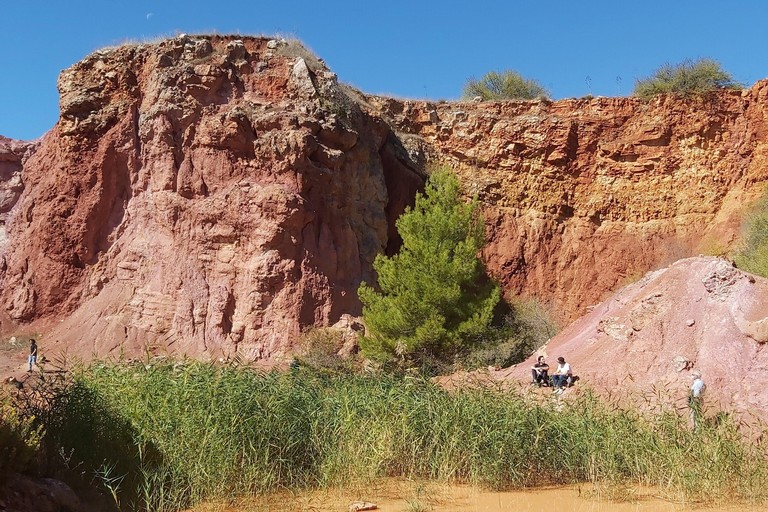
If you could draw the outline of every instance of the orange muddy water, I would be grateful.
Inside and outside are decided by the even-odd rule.
[[[375,504],[379,512],[539,512],[553,510],[567,510],[571,512],[704,512],[722,511],[727,512],[755,512],[765,510],[764,506],[752,505],[706,506],[673,502],[654,494],[652,490],[627,487],[600,490],[591,485],[548,488],[525,491],[493,492],[463,485],[448,485],[431,482],[425,483],[389,480],[363,487],[342,490],[332,489],[295,494],[284,492],[227,503],[210,503],[194,508],[189,512],[264,512],[268,511],[323,512],[346,512],[354,502],[366,502]]]

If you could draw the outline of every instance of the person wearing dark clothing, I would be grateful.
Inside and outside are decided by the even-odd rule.
[[[532,366],[531,370],[532,376],[532,384],[536,384],[540,387],[543,385],[549,385],[549,378],[548,374],[549,366],[545,361],[543,356],[539,356],[536,363]]]
[[[36,340],[32,338],[30,346],[30,353],[28,359],[28,366],[29,364],[28,372],[32,372],[33,366],[37,364],[37,356],[38,352]]]

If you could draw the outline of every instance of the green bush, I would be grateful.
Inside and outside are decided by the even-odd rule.
[[[491,71],[478,80],[470,78],[465,85],[463,91],[463,97],[468,100],[479,96],[484,101],[492,101],[516,99],[529,100],[539,98],[548,98],[548,91],[535,80],[525,78],[515,71],[507,70],[500,72]]]
[[[417,194],[414,208],[408,208],[397,221],[398,232],[404,241],[400,252],[392,257],[378,255],[373,264],[378,276],[379,291],[363,282],[358,292],[363,305],[363,316],[369,333],[359,341],[364,355],[378,361],[398,361],[405,366],[420,366],[429,361],[449,361],[484,333],[492,320],[494,309],[500,298],[499,288],[487,278],[478,255],[484,243],[484,226],[477,200],[466,203],[462,201],[457,178],[448,170],[438,170],[432,174],[427,183],[425,194]]]
[[[156,460],[156,453],[148,442],[139,447],[136,433],[125,416],[114,408],[114,402],[107,401],[103,395],[84,381],[51,378],[40,380],[33,392],[18,396],[18,403],[24,419],[31,422],[43,433],[39,442],[40,460],[47,474],[66,481],[75,489],[94,489],[102,493],[102,498],[108,498],[101,506],[111,510],[108,497],[112,497],[113,505],[119,508],[120,502],[118,495],[127,503],[136,503],[139,498],[135,492],[140,482],[140,469],[149,459]]]
[[[98,452],[101,466],[128,468],[120,494],[143,497],[133,505],[123,496],[123,510],[169,511],[182,509],[202,500],[226,499],[283,488],[291,490],[320,486],[348,485],[388,476],[472,483],[497,489],[580,482],[624,483],[653,486],[672,499],[691,501],[719,501],[766,498],[766,453],[745,443],[727,417],[705,422],[696,433],[687,426],[687,417],[669,413],[643,416],[639,412],[603,402],[588,392],[564,401],[534,400],[514,392],[469,387],[451,393],[422,378],[379,375],[331,375],[303,368],[283,373],[261,373],[233,366],[219,367],[199,363],[169,364],[97,365],[79,372],[72,387],[60,390],[59,403],[82,404],[82,396],[100,407],[77,407],[81,414],[67,414],[60,421],[46,416],[51,439],[63,444],[56,448],[81,468],[96,462],[91,452]],[[111,448],[109,437],[87,435],[85,442],[57,432],[91,432],[99,430],[105,410],[118,417],[111,425],[133,439],[128,441],[141,455],[138,468],[131,450]],[[156,456],[146,456],[148,446]],[[72,392],[81,399],[66,398]]]
[[[734,260],[739,268],[763,277],[768,277],[768,194],[759,199],[746,214],[743,225],[742,247],[734,256]]]
[[[10,472],[20,473],[32,469],[39,449],[42,436],[41,426],[34,424],[34,418],[20,415],[10,396],[3,393],[0,397],[0,484]]]
[[[504,314],[502,320],[488,330],[483,340],[472,347],[466,355],[462,356],[460,362],[465,368],[470,369],[492,366],[502,368],[521,362],[557,333],[558,327],[549,315],[535,299],[517,299],[508,305],[508,311]]]
[[[644,79],[638,79],[633,94],[645,100],[659,94],[672,93],[684,96],[688,96],[706,93],[717,89],[730,88],[740,88],[739,84],[735,82],[729,73],[723,70],[717,61],[710,59],[700,59],[696,61],[687,60],[675,65],[666,64],[656,70],[652,76]]]

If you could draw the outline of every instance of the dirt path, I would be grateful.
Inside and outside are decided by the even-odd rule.
[[[436,483],[389,479],[356,488],[323,490],[297,494],[284,492],[227,503],[210,503],[196,507],[186,512],[226,512],[287,511],[340,512],[349,510],[354,502],[373,502],[381,512],[403,512],[426,511],[453,512],[540,512],[544,510],[566,510],[577,512],[700,512],[715,510],[729,512],[752,512],[763,511],[764,507],[746,505],[707,507],[669,501],[655,494],[652,490],[632,487],[599,488],[589,485],[547,488],[524,491],[496,492],[482,490],[466,485],[449,485]]]
[[[27,378],[27,359],[29,351],[29,338],[25,337],[14,337],[0,338],[0,378],[3,382],[7,382],[10,376],[22,381]]]

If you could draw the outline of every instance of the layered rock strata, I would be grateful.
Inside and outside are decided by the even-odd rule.
[[[372,280],[372,261],[387,247],[391,225],[424,181],[386,124],[364,113],[327,68],[297,45],[280,40],[182,36],[156,44],[103,49],[61,73],[58,83],[61,99],[61,119],[24,166],[25,189],[11,213],[1,275],[3,307],[17,324],[52,318],[63,321],[48,332],[48,349],[62,348],[78,354],[163,352],[256,359],[273,357],[289,350],[304,326],[334,323],[344,313],[360,313],[356,290],[361,280]]]
[[[490,269],[509,295],[529,294],[549,304],[553,313],[563,321],[574,320],[611,291],[638,278],[646,271],[694,254],[724,254],[737,243],[745,207],[764,191],[768,173],[768,80],[743,91],[723,91],[701,98],[684,99],[665,95],[647,102],[632,98],[600,98],[553,101],[481,103],[424,103],[375,98],[370,102],[403,133],[421,139],[432,157],[458,170],[469,193],[476,193],[484,203],[489,242],[484,254]]]
[[[356,291],[360,281],[374,279],[372,264],[376,254],[398,250],[394,220],[413,199],[430,165],[446,164],[456,169],[469,192],[483,201],[489,239],[483,256],[508,295],[534,295],[564,322],[578,317],[607,293],[657,267],[698,252],[723,253],[734,246],[745,206],[761,193],[768,176],[768,81],[744,91],[725,91],[694,99],[663,97],[646,102],[630,98],[597,98],[551,102],[439,103],[367,96],[340,84],[325,64],[295,43],[257,38],[179,36],[162,42],[100,50],[60,75],[61,113],[59,123],[35,147],[0,139],[0,280],[3,330],[32,323],[52,345],[82,355],[171,351],[180,354],[267,359],[289,352],[305,326],[334,324],[344,313],[360,314]]]

